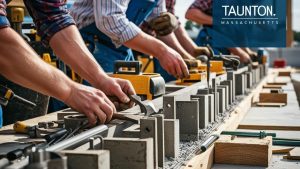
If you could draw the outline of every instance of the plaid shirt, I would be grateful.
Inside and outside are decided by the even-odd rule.
[[[176,0],[166,0],[166,5],[167,11],[173,14],[175,14],[175,10],[174,7],[176,3]]]
[[[198,9],[205,13],[209,15],[212,15],[212,1],[214,0],[195,0],[192,4],[189,9]]]
[[[46,45],[48,45],[49,41],[54,34],[67,27],[71,25],[74,25],[75,23],[73,19],[69,14],[69,12],[66,5],[66,0],[50,0],[52,1],[46,0],[24,0],[24,3],[29,13],[33,19],[37,28],[38,34],[42,39],[42,42]],[[0,0],[0,27],[10,26],[8,22],[1,22],[1,19],[5,18],[6,20],[6,11],[5,13],[6,5],[6,1],[4,0]]]

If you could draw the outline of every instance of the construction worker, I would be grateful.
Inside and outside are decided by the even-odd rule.
[[[164,0],[155,0],[151,1],[145,0],[116,0],[112,1],[102,0],[93,1],[85,0],[77,0],[73,5],[71,9],[71,14],[75,20],[82,36],[97,60],[106,72],[112,72],[115,59],[116,60],[133,60],[133,55],[131,49],[156,57],[164,69],[170,74],[179,78],[188,77],[189,73],[187,68],[180,54],[159,40],[143,32],[139,27],[144,20],[150,20],[158,16],[163,12],[165,12],[165,5]],[[172,42],[172,35],[164,37]],[[163,33],[168,34],[173,31],[168,29],[168,31]],[[95,43],[95,38],[98,43]]]
[[[201,55],[210,55],[209,49],[206,47],[201,47],[195,44],[195,42],[190,38],[188,34],[184,28],[181,24],[177,17],[176,18],[176,22],[177,20],[178,24],[177,28],[173,31],[175,35],[176,40],[175,38],[174,42],[179,42],[177,43],[170,43],[166,42],[166,44],[173,48],[175,50],[182,55],[184,59],[193,59],[198,56]],[[142,26],[142,30],[147,33],[153,36],[157,36],[154,32],[160,31],[165,28],[162,26],[167,24],[163,22],[166,14],[164,15],[158,16],[158,17],[152,20],[152,22],[158,22],[158,24],[153,26],[148,23],[149,22],[144,22]],[[173,15],[174,17],[175,13],[175,8],[176,0],[165,0],[167,12]],[[157,29],[159,29],[155,31],[153,29],[153,27]],[[164,37],[158,36],[159,39],[163,38]]]
[[[85,45],[76,26],[74,21],[66,9],[65,0],[40,1],[42,0],[23,0],[37,27],[38,33],[46,45],[50,44],[55,53],[67,64],[81,76],[93,85],[95,88],[81,85],[72,81],[68,78],[60,71],[43,62],[40,58],[26,42],[13,30],[9,27],[9,23],[6,17],[6,0],[0,0],[0,74],[10,80],[23,86],[54,97],[64,102],[71,107],[87,116],[91,125],[99,121],[102,123],[108,122],[111,118],[116,109],[113,103],[109,100],[107,96],[116,96],[120,101],[120,103],[129,103],[130,101],[127,95],[135,94],[133,87],[128,81],[112,78],[105,74]]]
[[[198,36],[196,40],[196,44],[201,46],[205,46],[208,44],[212,45],[211,44],[211,35],[212,37],[211,29],[213,23],[212,12],[212,1],[214,0],[195,0],[189,8],[186,13],[186,18],[197,23],[198,24],[203,25],[203,29],[200,31]],[[256,54],[248,48],[243,49],[238,47],[234,47],[236,48],[213,48],[216,55],[220,53],[225,54],[233,54],[239,56],[242,63],[247,64],[251,62],[251,56]]]

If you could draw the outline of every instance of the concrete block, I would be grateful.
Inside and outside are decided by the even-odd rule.
[[[199,140],[199,134],[198,130],[199,126],[199,105],[198,101],[193,100],[191,101],[176,101],[176,116],[178,120],[179,118],[180,128],[180,140],[184,141],[188,141],[190,140],[195,141]]]
[[[235,86],[236,88],[235,87],[236,91],[236,95],[244,95],[245,93],[245,79],[244,74],[237,74],[235,75],[236,77],[235,81],[236,80]]]
[[[164,125],[165,143],[165,154],[167,157],[171,157],[176,158],[179,156],[179,143],[180,141],[179,134],[178,134],[180,130],[179,127],[179,120],[177,119],[164,119]]]
[[[219,95],[218,91],[217,93],[215,89],[210,89],[209,93],[213,95],[213,104],[214,108],[210,110],[212,110],[212,113],[214,113],[213,118],[214,116],[214,121],[216,121],[218,117],[219,109]],[[197,93],[198,94],[206,94],[208,93],[208,89],[199,89]]]
[[[203,129],[207,127],[209,123],[209,100],[208,95],[191,95],[191,100],[197,100],[199,103],[199,129]]]
[[[149,117],[147,118],[142,118],[140,121],[140,137],[141,139],[148,138],[153,138],[153,153],[154,165],[156,169],[158,166],[158,143],[157,120],[155,117]]]
[[[218,88],[221,88],[225,90],[225,109],[226,111],[229,107],[229,87],[226,85],[219,85]]]
[[[253,76],[252,72],[247,72],[246,75],[247,80],[246,87],[250,89],[252,87],[253,81]]]
[[[110,151],[111,164],[110,167],[112,169],[123,169],[127,168],[134,169],[152,169],[157,168],[154,163],[153,144],[153,138],[140,139],[136,138],[104,138],[104,149],[106,149]],[[85,166],[88,163],[84,162]],[[81,164],[83,160],[80,159]],[[89,168],[87,167],[82,167],[85,168]]]
[[[162,114],[158,114],[153,116],[154,117],[157,119],[157,141],[158,147],[157,145],[158,151],[157,150],[158,154],[158,165],[159,167],[163,167],[164,166],[165,152],[165,147],[164,149],[165,144],[164,129],[164,118]]]
[[[140,138],[140,125],[138,124],[133,124],[133,125],[127,128],[122,131],[122,136],[120,137],[131,138]]]
[[[226,98],[226,93],[225,88],[217,88],[217,92],[219,93],[219,105],[218,103],[219,107],[219,113],[221,113],[221,114],[225,112],[226,108],[226,104],[225,106],[226,102],[225,100]]]
[[[84,151],[74,150],[65,150],[61,152],[67,156],[67,161],[68,169],[81,169],[85,168],[92,169],[97,169],[102,168],[109,169],[110,167],[110,152],[107,150],[88,150]]]
[[[227,71],[227,80],[233,81],[232,82],[232,90],[233,88],[232,93],[232,98],[234,102],[236,95],[235,88],[236,82],[235,84],[236,79],[235,81],[235,75],[233,71]]]
[[[219,84],[228,86],[228,96],[229,100],[228,98],[228,104],[231,105],[232,104],[234,100],[233,99],[233,88],[232,81],[231,80],[228,80],[224,81]]]
[[[176,119],[176,113],[175,98],[174,96],[163,96],[163,107],[165,118],[166,119]]]

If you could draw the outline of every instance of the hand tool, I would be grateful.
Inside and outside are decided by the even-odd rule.
[[[17,95],[10,89],[4,86],[0,85],[0,104],[4,106],[7,106],[8,102],[12,100],[18,101],[20,103],[30,106],[30,108],[34,108],[36,105],[36,104],[21,97]]]
[[[155,107],[151,101],[142,102],[140,97],[136,95],[130,95],[129,97],[131,101],[132,101],[137,104],[140,108],[141,112],[140,113],[144,114],[142,115],[135,115],[122,113],[114,113],[113,115],[113,119],[116,119],[130,121],[134,123],[138,124],[140,119],[144,116],[151,116],[153,115],[162,113],[162,109],[161,109],[157,111]]]
[[[117,60],[119,61],[115,61],[114,69],[114,73],[109,75],[112,77],[124,79],[129,80],[132,84],[137,94],[142,97],[143,100],[152,100],[165,94],[165,82],[161,75],[156,73],[142,73],[141,70],[142,65],[141,62],[137,61],[121,61]]]
[[[30,126],[22,122],[18,121],[15,123],[14,124],[13,128],[16,133],[24,134],[28,134],[30,138],[39,138],[43,137],[43,135],[51,133],[56,131],[58,129],[44,129],[39,127],[38,125]]]
[[[201,151],[201,152],[205,152],[219,137],[219,135],[214,134],[210,136],[207,140],[202,143],[200,147]]]
[[[177,84],[175,85],[191,85],[196,82],[200,82],[200,81],[205,79],[206,77],[206,73],[204,71],[197,69],[201,66],[201,62],[200,60],[192,59],[184,59],[185,62],[188,68],[189,72],[189,77],[181,79],[177,79],[175,83]]]

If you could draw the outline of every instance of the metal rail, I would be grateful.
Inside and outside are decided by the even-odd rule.
[[[108,128],[106,125],[100,125],[88,130],[81,133],[66,140],[60,142],[54,145],[47,148],[46,147],[46,151],[50,151],[51,152],[56,151],[60,151],[62,150],[75,148],[83,144],[84,143],[88,142],[90,138],[103,132],[109,129]]]

